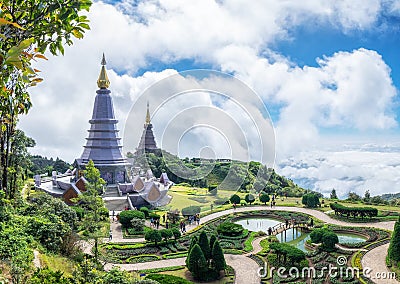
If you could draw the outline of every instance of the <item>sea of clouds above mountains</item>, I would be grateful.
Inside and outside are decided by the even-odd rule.
[[[345,198],[349,192],[355,192],[363,197],[366,190],[370,191],[372,195],[377,195],[400,192],[400,143],[394,143],[385,145],[369,144],[360,144],[346,145],[342,149],[332,150],[320,150],[300,152],[277,163],[277,171],[282,174],[292,179],[300,185],[306,188],[320,192],[328,197],[334,187],[340,199]]]

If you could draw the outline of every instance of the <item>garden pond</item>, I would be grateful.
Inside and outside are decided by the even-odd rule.
[[[275,219],[262,217],[256,218],[245,218],[234,222],[237,224],[239,224],[250,231],[256,231],[254,232],[262,231],[268,234],[268,228],[271,227],[283,222]],[[309,233],[304,233],[299,229],[290,229],[286,230],[286,237],[284,232],[276,235],[277,239],[281,242],[286,242],[304,251],[308,251],[305,246],[306,241],[310,239]],[[363,242],[367,240],[366,238],[356,234],[346,233],[337,233],[339,239],[339,243],[343,244],[346,243],[356,243]]]

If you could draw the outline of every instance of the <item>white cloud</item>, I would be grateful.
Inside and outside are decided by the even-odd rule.
[[[398,174],[400,167],[400,149],[398,146],[392,147],[390,152],[386,152],[385,147],[362,145],[353,145],[354,149],[344,149],[333,151],[320,150],[316,151],[301,152],[285,160],[280,163],[278,172],[297,181],[302,185],[322,193],[327,197],[334,187],[341,198],[346,197],[349,192],[355,192],[363,196],[366,190],[370,190],[372,195],[380,195],[386,193],[400,192],[400,178]]]
[[[361,49],[350,52],[339,52],[320,61],[321,66],[301,68],[269,49],[271,43],[287,38],[291,29],[301,25],[311,25],[318,22],[329,23],[349,31],[353,29],[366,29],[374,24],[381,8],[380,1],[296,1],[235,1],[189,1],[165,0],[140,2],[137,6],[129,5],[130,1],[123,2],[124,12],[116,7],[99,2],[94,3],[89,14],[91,29],[82,40],[67,48],[64,57],[50,57],[50,61],[39,63],[39,69],[43,70],[44,83],[32,90],[33,107],[29,115],[21,120],[21,127],[38,142],[35,152],[50,156],[60,156],[70,161],[81,154],[92,110],[101,54],[104,50],[108,61],[109,73],[113,98],[120,129],[124,129],[124,121],[131,106],[148,85],[177,72],[169,69],[159,72],[147,72],[140,76],[135,75],[138,69],[145,69],[154,62],[168,63],[186,58],[208,63],[217,69],[235,74],[259,93],[267,104],[280,109],[277,124],[278,149],[281,154],[294,153],[305,148],[318,138],[320,127],[343,126],[361,129],[387,128],[396,125],[390,107],[396,92],[391,81],[389,69],[377,52]],[[187,100],[177,101],[176,109],[187,107]],[[229,114],[236,110],[227,104],[222,107]],[[141,133],[143,116],[139,116],[137,132]],[[242,119],[243,126],[249,122]],[[266,119],[259,115],[257,119]],[[222,81],[215,84],[222,86]],[[331,89],[334,84],[338,89]]]

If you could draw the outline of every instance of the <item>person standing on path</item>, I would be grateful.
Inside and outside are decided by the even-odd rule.
[[[110,230],[109,233],[109,241],[113,240],[112,239],[112,230]]]

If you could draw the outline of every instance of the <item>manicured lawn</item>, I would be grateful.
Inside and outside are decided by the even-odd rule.
[[[361,202],[356,203],[354,202],[347,202],[342,200],[338,200],[337,202],[344,205],[348,207],[372,207],[376,208],[380,211],[393,211],[400,212],[400,207],[396,206],[385,205],[381,205],[365,204]],[[330,203],[334,203],[336,201],[327,199],[326,198],[325,202],[328,206]],[[329,206],[327,210],[331,210]]]
[[[224,190],[218,190],[217,196],[213,196],[208,194],[208,189],[204,188],[194,188],[182,186],[173,186],[169,192],[169,194],[173,197],[168,207],[181,210],[183,208],[192,205],[200,206],[202,212],[210,210],[210,206],[216,198],[217,199],[228,198],[234,194],[236,194],[240,196],[243,201],[247,193]],[[276,198],[276,206],[298,206],[302,207],[301,198],[295,197],[291,197],[287,198]],[[263,205],[263,203],[259,202],[256,196],[256,202],[252,203],[255,205]],[[219,206],[214,205],[214,209]],[[198,200],[203,202],[196,201]]]

